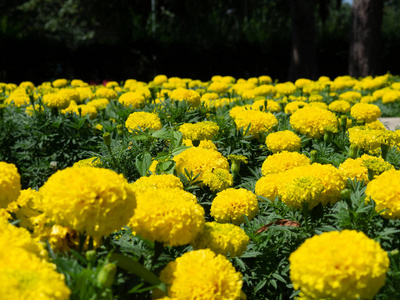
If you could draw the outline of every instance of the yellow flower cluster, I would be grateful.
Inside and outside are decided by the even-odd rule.
[[[83,167],[87,166],[94,167],[101,167],[104,165],[99,157],[90,157],[92,158],[83,159],[78,161],[74,163],[73,167]]]
[[[266,176],[267,174],[284,172],[284,171],[300,166],[310,165],[311,163],[310,159],[306,155],[296,152],[292,152],[285,151],[268,156],[266,160],[263,163],[261,169],[263,175]]]
[[[212,140],[214,136],[218,133],[219,129],[219,127],[215,122],[209,121],[204,121],[202,122],[198,122],[193,124],[189,123],[184,123],[184,124],[180,126],[179,131],[183,133],[182,134],[184,139],[188,139],[193,141],[196,140]]]
[[[301,145],[301,138],[294,133],[294,132],[287,130],[283,130],[285,131],[281,131],[269,134],[266,139],[266,145],[269,150],[274,153],[285,151],[290,151],[288,152],[296,151],[300,151]]]
[[[40,205],[38,202],[38,192],[30,188],[23,190],[21,190],[20,194],[17,200],[9,204],[6,209],[8,212],[14,214],[17,219],[20,220],[19,225],[24,228],[31,230],[33,230],[32,218],[37,217],[40,213]]]
[[[351,144],[357,146],[357,147],[366,151],[372,151],[380,148],[382,144],[392,145],[400,142],[400,136],[393,132],[388,130],[376,130],[372,129],[372,130],[367,127],[361,126],[357,126],[348,129],[349,139]]]
[[[64,87],[68,84],[68,83],[67,79],[57,79],[52,82],[53,87],[59,88]]]
[[[10,164],[5,162],[0,162],[0,175],[1,173],[0,182],[0,208],[5,208],[10,203],[18,199],[20,192],[21,188],[20,177],[18,170],[14,164]]]
[[[328,109],[334,112],[341,113],[346,113],[350,112],[351,105],[348,101],[344,100],[336,100],[329,104]]]
[[[200,174],[197,180],[202,180],[204,173],[213,169],[222,169],[229,170],[229,164],[226,158],[222,156],[219,152],[213,149],[208,149],[197,147],[192,147],[177,155],[173,159],[176,163],[176,171],[179,173],[185,174],[185,168],[189,174],[193,172],[193,176]]]
[[[220,168],[216,168],[209,170],[205,171],[205,172],[202,177],[203,184],[209,187],[211,191],[221,191],[226,189],[232,186],[233,184],[233,176],[228,170]]]
[[[363,165],[374,172],[374,174],[378,175],[384,172],[395,168],[395,167],[388,162],[384,161],[381,157],[377,158],[378,157],[372,157],[374,158],[367,159],[363,161]]]
[[[161,175],[151,175],[147,177],[145,176],[141,177],[133,183],[130,184],[134,191],[137,193],[143,192],[149,189],[158,189],[171,188],[169,189],[175,188],[183,190],[183,185],[179,178],[171,174],[163,174]]]
[[[383,173],[368,183],[365,193],[367,196],[366,202],[367,201],[372,198],[376,204],[376,208],[375,208],[377,212],[385,210],[382,214],[383,217],[391,219],[400,219],[400,170],[390,170]]]
[[[118,98],[118,94],[112,89],[111,88],[101,87],[96,90],[95,95],[99,98],[106,98],[109,100],[113,99],[117,99]]]
[[[69,105],[66,109],[61,110],[62,115],[63,114],[74,113],[79,116],[84,116],[89,115],[90,120],[91,119],[95,119],[97,116],[97,110],[95,106],[89,105],[77,105],[75,101],[71,101]]]
[[[211,215],[217,222],[226,223],[232,223],[238,225],[245,222],[245,215],[250,220],[254,218],[258,211],[259,210],[257,196],[252,192],[242,188],[239,189],[229,188],[225,190],[220,192],[219,192],[212,202],[211,209]]]
[[[119,97],[118,101],[125,107],[135,108],[139,108],[141,105],[145,103],[145,97],[139,92],[126,92]]]
[[[286,105],[284,110],[286,114],[292,114],[299,109],[305,107],[309,105],[309,104],[303,101],[294,101],[292,102],[291,102]]]
[[[290,207],[298,209],[302,209],[303,204],[307,204],[310,210],[316,206],[320,203],[320,197],[324,189],[322,181],[318,178],[311,176],[301,176],[294,179],[287,184],[283,190],[281,197],[283,202]]]
[[[236,300],[241,299],[242,294],[241,289],[243,283],[241,274],[236,271],[234,267],[227,258],[222,255],[218,255],[208,249],[198,250],[185,253],[174,261],[169,263],[160,273],[160,279],[168,286],[168,296],[173,299],[213,299],[218,300],[229,299]],[[157,298],[164,296],[160,295],[155,297]]]
[[[212,250],[215,254],[221,254],[227,256],[229,252],[230,258],[241,256],[247,248],[247,245],[249,241],[249,238],[245,232],[238,226],[231,224],[227,223],[223,224],[215,222],[206,222],[203,231],[192,241],[192,245],[195,250],[208,248]]]
[[[88,106],[92,106],[96,108],[96,110],[101,110],[105,109],[110,102],[107,98],[101,98],[97,99],[94,99],[88,102],[87,104]]]
[[[139,126],[142,130],[150,129],[155,130],[159,130],[163,127],[162,126],[160,119],[156,114],[145,112],[134,112],[129,115],[129,116],[125,123],[126,128],[131,132],[135,130],[139,130]]]
[[[239,114],[234,117],[235,124],[238,130],[243,129],[244,133],[250,124],[250,128],[247,135],[252,135],[256,138],[258,138],[260,134],[266,132],[270,132],[274,126],[278,124],[278,120],[276,118],[272,113],[252,110],[242,110]]]
[[[218,82],[213,82],[208,86],[207,91],[212,92],[218,93],[219,94],[223,94],[227,92],[229,88],[230,87],[228,83],[222,82],[220,82],[216,81]]]
[[[199,93],[193,90],[189,90],[184,88],[177,88],[170,93],[170,99],[171,99],[175,101],[186,101],[191,105],[195,107],[200,105],[200,101],[201,97]]]
[[[373,104],[363,103],[357,103],[351,107],[350,113],[353,118],[357,121],[363,121],[366,123],[373,122],[377,120],[381,115],[381,113],[380,109],[377,105]]]
[[[48,216],[58,224],[88,235],[92,237],[98,237],[105,236],[127,224],[129,219],[132,217],[136,204],[135,194],[125,178],[111,170],[92,167],[73,167],[59,171],[52,175],[39,191],[44,212]]]
[[[355,177],[357,181],[362,181],[362,180],[366,183],[370,182],[369,181],[368,174],[368,168],[362,163],[366,160],[371,159],[378,160],[384,162],[383,158],[371,156],[367,154],[364,154],[360,157],[355,159],[349,158],[341,164],[340,163],[339,169],[346,178],[350,178],[352,181]]]
[[[71,101],[69,97],[64,93],[48,93],[50,94],[45,94],[43,97],[43,102],[47,107],[51,108],[60,109],[64,109],[68,107]]]
[[[361,93],[354,91],[348,91],[339,95],[339,98],[342,100],[348,101],[350,103],[355,103],[361,99],[362,95]]]
[[[364,233],[351,230],[344,230],[340,232],[326,232],[308,239],[294,252],[289,256],[290,266],[290,277],[296,290],[300,289],[302,295],[302,299],[316,299],[373,299],[380,289],[385,283],[386,274],[389,267],[389,261],[388,254],[381,247],[379,243],[367,237]]]
[[[294,130],[311,138],[315,138],[320,139],[325,133],[325,128],[329,126],[338,128],[338,121],[334,113],[333,113],[328,110],[315,107],[305,107],[294,112],[290,118],[290,123],[294,129]]]
[[[175,188],[172,189],[163,188],[159,189],[148,189],[137,194],[137,207],[134,215],[129,222],[133,234],[142,236],[145,239],[152,241],[157,241],[169,246],[177,246],[189,244],[194,239],[197,234],[203,230],[205,220],[203,207],[197,203],[196,197],[191,193]]]

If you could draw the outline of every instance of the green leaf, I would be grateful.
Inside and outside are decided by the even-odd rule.
[[[177,131],[173,131],[173,137],[172,144],[174,147],[178,147],[182,145],[183,138],[183,134],[181,132]]]
[[[151,153],[146,152],[144,153],[140,153],[136,158],[136,167],[141,176],[146,176],[148,170],[152,162],[152,158],[150,154]]]
[[[140,135],[135,135],[131,136],[131,139],[136,140],[145,140],[149,139],[149,136],[145,134],[138,134]]]
[[[278,280],[286,284],[287,283],[285,279],[280,275],[276,273],[273,273],[272,276],[273,277]]]
[[[158,163],[156,167],[156,172],[158,173],[162,173],[173,174],[175,167],[175,162],[170,160],[169,161],[161,162],[163,163]]]
[[[152,137],[159,138],[165,140],[172,140],[174,136],[172,132],[171,131],[163,130],[158,130],[152,134]]]
[[[258,283],[254,289],[254,291],[255,293],[262,289],[266,284],[267,282],[267,280],[265,279],[263,280]]]
[[[172,155],[175,156],[179,154],[189,148],[191,147],[189,146],[179,146],[175,148],[172,151]]]

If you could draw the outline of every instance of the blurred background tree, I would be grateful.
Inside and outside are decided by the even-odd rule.
[[[27,79],[38,83],[62,77],[77,78],[97,83],[104,79],[117,81],[134,78],[149,82],[156,74],[196,78],[208,81],[215,74],[243,77],[259,76],[265,74],[281,81],[292,80],[301,77],[316,78],[321,75],[334,77],[348,73],[352,6],[337,0],[234,0],[221,1],[203,0],[122,0],[118,1],[90,0],[2,0],[0,4],[0,81],[19,83]],[[396,47],[400,40],[397,20],[400,15],[398,0],[382,1],[382,36],[380,68],[370,71],[400,73],[400,63],[397,59]],[[296,62],[293,55],[295,46],[301,60]]]

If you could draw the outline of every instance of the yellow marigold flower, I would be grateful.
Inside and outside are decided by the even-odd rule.
[[[88,166],[93,167],[101,167],[104,165],[99,157],[90,157],[92,158],[83,159],[78,161],[74,163],[73,167],[84,167]]]
[[[23,88],[24,89],[28,89],[26,90],[33,91],[35,89],[35,85],[30,81],[23,81],[25,82],[21,82],[19,85],[19,87]]]
[[[381,287],[385,284],[386,274],[389,268],[389,258],[387,253],[381,247],[379,243],[367,237],[364,233],[351,230],[344,230],[340,232],[333,231],[331,232],[326,232],[308,239],[295,251],[289,256],[290,268],[290,277],[295,289],[300,289],[303,296],[307,299],[372,299],[378,292]]]
[[[400,137],[393,132],[389,130],[375,130],[362,126],[353,127],[348,129],[349,137],[351,144],[356,146],[361,149],[368,151],[372,151],[376,149],[380,149],[382,143],[385,144],[395,144],[400,142]]]
[[[179,173],[185,174],[185,168],[189,173],[193,172],[193,176],[200,175],[197,179],[202,180],[204,173],[213,169],[214,168],[219,168],[229,170],[229,164],[226,158],[221,155],[218,151],[211,149],[206,149],[198,147],[192,147],[177,155],[173,159],[176,163],[176,171]]]
[[[353,118],[358,121],[363,121],[367,123],[376,121],[381,115],[381,113],[380,109],[377,105],[364,103],[357,103],[351,107],[351,109],[350,113]]]
[[[367,167],[368,169],[373,171],[375,175],[378,175],[384,172],[389,170],[394,169],[394,166],[390,164],[391,163],[385,161],[381,158],[373,157],[374,158],[366,159],[363,162],[363,166]]]
[[[264,84],[257,87],[253,90],[256,97],[258,96],[269,97],[269,96],[271,97],[275,96],[276,92],[276,88],[275,87],[271,85]]]
[[[310,104],[309,102],[309,107],[315,107],[323,109],[327,109],[326,110],[328,109],[328,105],[322,102],[311,102]]]
[[[98,98],[100,99],[95,99],[88,102],[87,105],[92,106],[94,106],[97,110],[101,110],[106,109],[107,105],[111,102],[106,98]]]
[[[241,94],[242,99],[246,100],[253,99],[257,96],[256,95],[254,91],[255,90],[244,90]]]
[[[195,250],[208,248],[217,254],[221,254],[225,256],[229,253],[231,258],[241,256],[245,250],[246,251],[249,238],[245,232],[238,226],[231,224],[223,224],[215,222],[206,222],[203,231],[193,240],[191,244]]]
[[[112,89],[111,88],[101,87],[102,88],[98,88],[95,93],[98,98],[106,98],[109,100],[113,99],[117,99],[118,98],[118,94]]]
[[[107,88],[114,88],[119,86],[119,83],[115,81],[108,81],[105,86]]]
[[[356,180],[361,181],[363,180],[366,184],[367,183],[369,182],[368,173],[368,169],[363,163],[365,160],[375,158],[373,159],[378,159],[384,161],[382,158],[374,157],[367,154],[364,154],[360,157],[355,159],[349,158],[341,164],[340,163],[339,169],[346,178],[348,178],[352,179],[356,178]]]
[[[295,85],[291,82],[288,82],[284,83],[280,83],[276,84],[275,89],[276,87],[276,91],[280,94],[287,96],[295,93],[297,89]]]
[[[176,101],[186,101],[191,105],[195,107],[200,105],[200,101],[201,97],[199,93],[193,90],[189,90],[184,88],[178,88],[174,90],[173,90],[170,95],[170,99]]]
[[[208,249],[203,249],[185,253],[174,261],[169,263],[160,273],[160,279],[167,285],[169,297],[179,299],[213,299],[217,300],[230,299],[237,300],[241,298],[241,290],[243,282],[241,273],[237,272],[234,267],[225,256],[216,254],[212,251]],[[156,298],[162,297],[163,293],[159,293]]]
[[[71,82],[71,86],[76,87],[83,87],[89,85],[83,81],[79,79],[73,79]]]
[[[75,89],[77,90],[80,96],[80,102],[85,102],[89,100],[89,101],[95,98],[95,94],[93,92],[90,87],[78,87]],[[101,98],[107,98],[105,97],[98,97]]]
[[[347,91],[349,92],[345,92],[339,95],[339,99],[342,100],[348,101],[350,103],[355,103],[359,101],[361,99],[362,95],[361,93],[354,91]]]
[[[68,300],[71,292],[65,283],[65,279],[63,274],[57,273],[55,265],[42,260],[33,254],[20,248],[16,247],[10,248],[8,244],[2,241],[0,244],[0,279],[2,284],[0,286],[0,298],[4,300],[27,299],[60,300]]]
[[[156,76],[155,76],[153,80],[156,85],[161,85],[166,82],[168,81],[168,77],[165,75],[161,74]]]
[[[298,135],[293,132],[288,130],[283,130],[285,131],[281,131],[269,134],[266,139],[266,145],[269,150],[274,153],[285,151],[300,151],[301,145],[301,139]]]
[[[223,82],[219,81],[220,82],[216,81],[218,82],[213,82],[207,87],[207,91],[210,92],[214,92],[219,94],[223,94],[227,92],[230,86],[228,83]]]
[[[132,215],[136,205],[135,193],[129,185],[124,177],[110,170],[106,169],[91,167],[72,167],[57,172],[51,176],[39,191],[44,212],[47,215],[58,224],[88,235],[94,237],[106,236],[115,230],[127,224],[128,220]]]
[[[306,107],[296,111],[291,115],[290,119],[290,123],[295,130],[296,131],[309,137],[319,139],[326,133],[324,128],[329,126],[334,127],[338,127],[338,121],[335,114],[325,109],[318,108],[314,107]]]
[[[283,189],[281,197],[283,202],[287,205],[294,208],[298,209],[302,209],[303,203],[307,203],[310,210],[316,206],[320,203],[320,197],[324,189],[322,181],[318,178],[311,176],[300,176],[289,182]]]
[[[88,115],[91,120],[95,119],[97,116],[97,111],[96,107],[88,105],[74,105],[72,101],[70,105],[68,108],[61,110],[62,115],[63,114],[74,113],[79,116],[83,116],[81,117]]]
[[[121,95],[118,100],[124,107],[138,108],[143,104],[145,103],[145,98],[142,93],[138,92],[128,92]]]
[[[196,140],[212,140],[214,136],[218,133],[219,129],[219,127],[215,122],[209,121],[204,121],[202,122],[198,122],[193,124],[189,123],[184,123],[184,124],[180,126],[179,131],[182,132],[184,140],[185,139],[189,139],[193,141]]]
[[[391,219],[400,219],[400,171],[391,169],[393,170],[386,171],[381,174],[368,183],[365,193],[367,196],[366,201],[368,202],[371,197],[374,201],[376,205],[375,209],[377,212],[385,210],[381,215],[386,218]]]
[[[39,243],[33,239],[30,233],[27,229],[21,227],[17,227],[9,223],[7,220],[0,218],[0,244],[7,245],[6,249],[19,248],[31,253],[39,258],[44,259],[48,259],[48,254],[45,249],[43,244]]]
[[[271,77],[266,75],[261,75],[263,76],[260,76],[259,75],[258,80],[260,84],[271,84],[272,82],[272,81]]]
[[[218,93],[212,92],[206,92],[208,93],[204,93],[201,97],[201,102],[210,102],[212,100],[217,100],[221,98],[219,97]]]
[[[7,211],[15,215],[16,219],[20,220],[19,226],[32,230],[33,226],[31,220],[32,217],[35,217],[40,214],[38,205],[38,201],[36,200],[38,196],[38,192],[30,188],[23,190],[21,190],[20,194],[17,200],[8,204]]]
[[[196,147],[207,149],[217,150],[217,148],[215,144],[210,140],[201,140],[199,145]],[[183,145],[187,146],[191,146],[194,147],[193,144],[192,140],[188,139],[184,139],[183,141]]]
[[[360,103],[372,103],[377,101],[378,100],[371,95],[366,95],[368,96],[364,96],[360,99]]]
[[[204,209],[197,201],[196,197],[190,193],[177,188],[169,189],[165,188],[163,189],[148,189],[137,194],[137,207],[134,215],[131,219],[128,224],[131,228],[134,235],[139,235],[148,240],[160,242],[169,246],[177,246],[189,244],[197,234],[202,231],[205,222],[204,215]]]
[[[64,94],[68,96],[70,101],[73,100],[78,103],[82,102],[81,101],[80,95],[78,91],[76,89],[70,88],[63,88],[58,91],[58,93],[60,93]]]
[[[148,87],[142,86],[138,87],[133,91],[140,94],[146,98],[144,99],[150,99],[151,97],[151,93]]]
[[[296,152],[281,151],[283,152],[278,153],[268,156],[266,160],[263,163],[261,169],[262,173],[264,176],[268,174],[275,173],[279,173],[291,169],[295,167],[308,165],[312,164],[309,158],[303,154]]]
[[[157,131],[155,130],[159,130],[163,127],[162,126],[160,119],[156,114],[144,112],[135,112],[131,114],[130,114],[128,118],[125,123],[125,125],[128,130],[128,131],[133,132],[133,130],[138,130],[140,126],[141,130],[146,130],[147,128]]]
[[[272,113],[281,111],[281,108],[278,102],[276,102],[273,100],[260,99],[255,101],[252,106],[253,110],[260,110],[261,105],[262,107],[262,109]],[[265,107],[265,102],[267,105],[267,107]]]
[[[68,83],[67,79],[58,79],[52,82],[53,87],[59,88],[64,87],[68,84]]]
[[[400,82],[393,82],[390,87],[395,90],[400,90]]]
[[[323,100],[323,99],[322,95],[321,95],[317,93],[312,93],[309,97],[309,102],[322,102]]]
[[[309,104],[303,101],[294,101],[289,103],[285,106],[284,112],[288,114],[292,114],[299,109],[305,107]]]
[[[252,135],[257,139],[261,133],[271,131],[273,127],[278,124],[278,120],[276,118],[272,113],[259,111],[249,110],[243,110],[240,114],[234,117],[235,124],[238,130],[243,129],[244,132],[250,124],[250,128],[246,135]]]
[[[143,192],[149,189],[161,189],[168,188],[170,189],[175,188],[183,190],[183,184],[179,178],[172,174],[163,174],[161,175],[153,175],[141,177],[133,183],[130,184],[133,189],[136,193]]]
[[[346,113],[350,112],[351,105],[348,101],[342,100],[336,100],[329,104],[328,109],[334,112],[342,113]]]
[[[247,110],[251,110],[252,109],[252,105],[245,105],[241,106],[236,106],[230,109],[232,110],[229,111],[229,115],[233,118],[239,117],[242,113],[243,112]]]
[[[219,168],[215,168],[215,169],[208,170],[203,174],[202,179],[203,183],[211,189],[211,191],[221,191],[232,186],[233,184],[233,177],[229,170]]]
[[[294,83],[297,88],[303,88],[307,85],[308,85],[313,82],[309,79],[304,78],[300,78],[296,80],[295,83]]]
[[[9,105],[13,104],[14,106],[21,107],[21,106],[30,104],[30,99],[28,95],[24,93],[22,93],[16,92],[18,93],[13,92],[9,97],[5,99],[4,104]]]
[[[261,177],[256,183],[255,188],[255,194],[266,198],[270,200],[270,201],[274,201],[277,196],[279,196],[278,187],[278,186],[282,180],[281,173],[270,173],[265,176]]]
[[[1,173],[0,182],[0,208],[6,208],[8,204],[12,202],[17,200],[20,194],[21,186],[20,180],[20,176],[18,170],[14,164],[10,164],[5,162],[0,162],[0,175]]]
[[[376,121],[368,123],[365,124],[366,128],[373,130],[387,130],[385,126],[381,121],[377,120]]]
[[[400,91],[396,90],[392,91],[389,91],[385,93],[382,97],[382,103],[384,104],[396,102],[400,101]]]
[[[68,107],[71,101],[69,97],[69,96],[64,93],[51,93],[43,96],[43,102],[47,107],[51,108],[64,109]]]
[[[211,206],[211,215],[217,222],[224,223],[232,223],[238,225],[245,222],[245,215],[250,220],[255,217],[259,210],[257,196],[252,192],[242,188],[239,189],[230,188],[218,193],[214,199]]]

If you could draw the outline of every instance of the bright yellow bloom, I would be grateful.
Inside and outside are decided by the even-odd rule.
[[[294,101],[292,102],[291,102],[286,105],[284,110],[286,114],[292,114],[299,109],[305,107],[309,104],[303,101]]]
[[[278,173],[300,166],[310,165],[311,163],[310,159],[306,155],[296,152],[281,151],[283,152],[278,153],[268,156],[262,165],[261,171],[264,176],[268,174],[274,173]]]
[[[168,81],[168,77],[165,75],[161,74],[156,76],[155,76],[153,80],[156,85],[162,85],[163,83]]]
[[[260,133],[267,132],[271,131],[274,126],[278,124],[278,120],[276,118],[272,113],[259,111],[249,110],[243,110],[240,114],[234,117],[235,124],[237,129],[243,129],[244,133],[250,125],[249,132],[248,130],[247,135],[252,135],[256,138],[259,138]]]
[[[104,165],[99,157],[92,157],[90,158],[79,160],[79,161],[74,163],[73,167],[82,167],[86,166],[97,167],[101,167]]]
[[[135,130],[139,130],[139,126],[141,130],[145,130],[148,128],[154,130],[159,130],[163,127],[162,126],[160,119],[157,115],[153,113],[143,112],[135,112],[131,114],[130,114],[128,118],[125,123],[126,128],[131,132]]]
[[[219,127],[215,122],[209,121],[205,121],[201,122],[198,122],[193,124],[189,123],[185,123],[180,126],[179,131],[182,132],[184,140],[185,139],[189,139],[193,141],[196,140],[212,140],[214,136],[218,133],[219,129]]]
[[[193,90],[189,90],[184,88],[178,88],[174,90],[173,90],[170,95],[170,99],[176,101],[186,101],[191,105],[195,107],[200,105],[200,101],[201,97],[199,93]]]
[[[329,103],[328,109],[334,112],[342,113],[346,113],[350,112],[351,105],[348,101],[342,100],[335,100],[337,101],[333,101],[330,105]]]
[[[118,100],[124,107],[138,108],[143,104],[145,103],[145,98],[142,93],[138,92],[128,92],[121,95]]]
[[[298,209],[302,209],[302,205],[306,203],[310,210],[316,206],[320,203],[320,197],[324,189],[322,181],[318,178],[311,176],[304,175],[296,178],[289,182],[283,189],[281,197],[283,202],[287,205],[294,208]]]
[[[39,191],[44,212],[48,216],[58,224],[88,235],[94,237],[106,236],[115,230],[120,228],[126,224],[133,214],[136,204],[135,193],[123,176],[118,174],[111,170],[93,167],[73,167],[59,171],[52,175]]]
[[[256,183],[255,188],[255,193],[256,195],[264,197],[270,200],[270,201],[274,201],[277,196],[279,196],[278,187],[282,180],[281,181],[282,178],[281,173],[270,173],[265,176],[261,177]]]
[[[302,295],[302,299],[316,299],[373,299],[380,289],[385,284],[386,274],[389,268],[389,261],[388,254],[381,247],[379,243],[367,237],[364,233],[351,230],[344,230],[341,232],[326,232],[308,239],[294,252],[289,256],[290,266],[290,277],[295,289],[300,289]]]
[[[365,103],[357,103],[351,107],[350,113],[353,118],[358,121],[363,121],[367,123],[376,121],[381,115],[381,113],[380,109],[377,105]]]
[[[139,235],[148,240],[160,242],[169,246],[177,246],[189,244],[197,234],[202,231],[205,222],[204,215],[204,209],[197,201],[196,197],[192,194],[183,190],[175,188],[171,189],[165,188],[160,189],[148,189],[137,194],[137,207],[134,215],[131,219],[128,224],[131,228],[134,235]]]
[[[269,134],[266,139],[266,145],[269,150],[274,153],[285,151],[299,151],[301,147],[301,138],[294,133],[294,132],[287,130],[283,130],[285,131],[281,131]]]
[[[130,184],[134,191],[137,193],[143,192],[149,189],[154,189],[175,188],[183,190],[183,185],[180,179],[172,174],[163,174],[161,175],[153,175],[141,177],[133,183]]]
[[[63,109],[67,108],[71,101],[69,97],[69,96],[64,93],[51,93],[43,96],[43,102],[47,107],[52,108]]]
[[[5,208],[10,203],[18,199],[20,192],[21,188],[20,177],[18,170],[14,164],[10,164],[5,162],[0,162],[0,175],[1,173],[0,182],[0,208]]]
[[[203,250],[197,250],[185,253],[174,261],[169,263],[160,273],[160,279],[167,285],[169,297],[179,299],[211,299],[220,300],[229,299],[236,300],[241,298],[242,279],[242,275],[236,271],[234,267],[227,258],[222,255],[217,255],[208,248]],[[162,295],[156,295],[156,298],[162,297]]]
[[[230,188],[218,193],[214,199],[211,206],[211,215],[217,222],[226,223],[232,223],[238,225],[245,222],[245,215],[249,220],[253,219],[258,212],[258,203],[257,196],[252,192],[242,188],[239,189]]]
[[[226,189],[232,186],[233,184],[233,177],[229,170],[224,169],[220,168],[213,168],[215,169],[208,170],[203,174],[202,178],[203,184],[209,187],[211,191],[221,191]]]
[[[98,98],[106,98],[109,100],[113,99],[117,99],[118,98],[118,94],[112,89],[111,88],[101,87],[102,88],[98,88],[95,93]]]
[[[206,222],[203,231],[192,241],[192,245],[195,250],[208,248],[212,250],[215,254],[221,254],[227,256],[229,252],[231,258],[242,255],[245,250],[247,249],[247,245],[249,241],[249,238],[245,232],[238,226],[231,224],[223,224],[215,222]]]
[[[53,87],[59,88],[64,87],[66,86],[68,82],[67,79],[58,79],[52,82]]]
[[[342,100],[348,101],[350,103],[355,103],[361,99],[362,95],[361,93],[354,91],[347,91],[349,92],[345,92],[339,95],[339,99]]]

